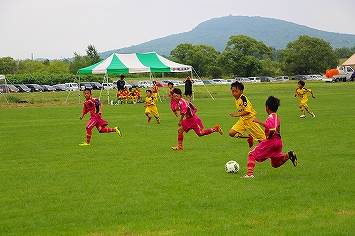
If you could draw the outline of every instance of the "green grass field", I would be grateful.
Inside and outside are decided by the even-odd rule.
[[[269,94],[281,98],[281,106],[278,112],[281,118],[281,130],[285,152],[294,149],[297,153],[299,164],[295,169],[290,161],[276,169],[271,167],[269,160],[256,164],[254,179],[240,179],[241,175],[246,173],[247,156],[249,149],[245,139],[235,139],[228,136],[228,132],[237,119],[228,115],[236,109],[229,85],[206,86],[215,99],[211,98],[204,86],[195,87],[195,104],[206,129],[219,123],[225,132],[223,136],[216,133],[200,138],[192,131],[185,135],[183,151],[171,151],[171,146],[177,144],[177,119],[169,108],[169,102],[158,103],[162,123],[158,125],[153,121],[148,125],[142,104],[113,106],[105,104],[102,115],[109,123],[109,127],[120,126],[124,136],[118,137],[116,133],[100,134],[94,129],[91,146],[81,148],[78,144],[85,141],[85,127],[88,115],[81,122],[78,118],[81,114],[82,104],[78,104],[78,94],[56,93],[21,94],[8,96],[11,101],[26,100],[28,104],[8,105],[0,93],[1,114],[0,139],[0,235],[257,235],[352,235],[355,230],[354,180],[355,176],[354,132],[355,104],[355,82],[339,83],[307,82],[306,87],[313,89],[317,98],[309,101],[310,109],[316,114],[316,118],[299,119],[298,100],[293,95],[298,85],[294,82],[267,84],[247,84],[244,91],[258,112],[257,117],[262,120],[267,119],[264,104]],[[238,174],[225,174],[224,165],[228,160],[235,160],[242,166]],[[107,93],[102,94],[102,100],[107,102]]]

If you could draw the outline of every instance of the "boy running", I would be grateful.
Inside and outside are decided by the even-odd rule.
[[[102,118],[101,113],[102,115],[102,111],[103,105],[97,98],[93,98],[91,92],[91,90],[86,88],[83,93],[85,98],[84,105],[82,112],[82,115],[78,119],[82,120],[85,114],[89,112],[90,114],[90,118],[87,124],[86,125],[86,142],[78,145],[83,146],[89,146],[90,144],[91,137],[92,133],[92,129],[96,126],[97,130],[101,133],[115,132],[120,136],[121,136],[121,132],[119,128],[118,127],[112,128],[105,128],[108,124],[108,122]]]
[[[173,84],[172,82],[168,82],[168,86],[170,90],[169,92],[169,96],[171,100],[170,101],[170,107],[171,109],[174,113],[176,117],[178,117],[178,113],[177,112],[179,108],[178,107],[178,103],[174,100],[173,93],[174,87],[173,89]]]
[[[157,122],[157,124],[161,124],[160,123],[159,113],[156,105],[156,101],[157,101],[152,95],[152,91],[148,89],[147,91],[146,89],[146,96],[145,103],[144,107],[146,108],[145,110],[145,114],[148,118],[148,123],[150,123],[152,116],[151,118],[150,113],[154,113],[153,114]]]
[[[298,97],[300,101],[299,108],[302,114],[301,114],[300,118],[306,118],[306,116],[304,110],[304,109],[314,118],[315,118],[315,114],[309,110],[308,103],[307,105],[308,99],[308,95],[307,97],[308,92],[311,93],[312,97],[315,98],[313,91],[310,89],[308,89],[304,88],[305,82],[301,80],[299,81],[298,82],[298,87],[295,92],[295,97]]]
[[[173,88],[173,98],[178,104],[181,116],[178,125],[180,127],[178,130],[178,146],[173,146],[171,150],[183,150],[183,137],[184,139],[183,133],[185,132],[187,133],[190,129],[194,130],[197,135],[200,136],[208,135],[214,132],[219,132],[222,136],[223,132],[219,125],[216,125],[212,128],[205,130],[201,120],[196,114],[197,109],[193,104],[183,99],[181,90],[178,88]]]
[[[248,159],[248,170],[247,174],[242,177],[245,178],[254,178],[253,171],[254,173],[255,162],[262,162],[269,158],[271,159],[271,163],[272,167],[276,168],[281,166],[288,160],[290,159],[296,168],[298,162],[295,151],[290,151],[286,154],[282,154],[282,141],[280,133],[280,119],[276,113],[280,104],[280,99],[270,96],[266,102],[266,111],[268,115],[266,122],[263,122],[254,117],[254,122],[259,124],[265,127],[265,133],[267,138],[259,143],[254,149],[249,152]]]
[[[252,105],[247,97],[243,94],[244,86],[241,82],[233,82],[231,85],[232,94],[235,99],[235,103],[238,111],[238,113],[233,113],[235,112],[230,113],[230,116],[235,117],[240,117],[238,121],[234,125],[229,132],[230,137],[243,138],[248,138],[247,141],[250,147],[252,147],[254,143],[254,139],[259,141],[259,142],[265,139],[265,134],[259,124],[253,122],[256,112],[252,107]],[[249,131],[249,136],[245,136],[244,133],[245,131]]]

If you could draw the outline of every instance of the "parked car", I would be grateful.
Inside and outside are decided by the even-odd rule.
[[[179,80],[171,80],[171,82],[172,82],[174,86],[184,86],[185,84],[185,83]]]
[[[0,84],[0,88],[2,89],[3,93],[18,93],[19,91],[19,89],[13,85],[11,84]]]
[[[55,84],[57,85],[53,85],[53,86],[56,90],[57,91],[67,91],[68,89],[68,87],[64,84]]]
[[[102,83],[103,88],[106,90],[110,90],[115,88],[113,83]],[[116,87],[117,89],[117,86]]]
[[[91,86],[92,86],[93,90],[101,90],[103,88],[102,84],[101,84],[98,82],[90,82]]]
[[[31,89],[31,92],[43,92],[43,89],[40,85],[36,84],[26,84],[27,87]]]
[[[257,82],[261,82],[260,77],[248,77],[248,79],[252,82],[256,83]]]
[[[57,90],[53,87],[54,86],[49,85],[41,85],[41,87],[42,87],[44,92],[53,92]]]
[[[227,79],[227,80],[230,84],[236,81],[235,79]]]
[[[204,85],[203,81],[199,79],[192,79],[193,81],[193,85]]]
[[[216,84],[229,84],[229,82],[227,80],[218,78],[217,79],[213,79],[213,80],[215,83]]]
[[[278,76],[274,78],[276,79],[274,80],[279,81],[288,81],[289,80],[288,76]]]
[[[65,84],[67,87],[69,91],[78,91],[79,89],[79,87],[77,83],[65,83]]]
[[[291,79],[293,80],[307,80],[312,79],[307,75],[297,75],[293,78]]]
[[[88,89],[92,90],[93,88],[90,82],[80,82],[79,86],[80,84],[80,90]]]
[[[241,83],[249,83],[252,81],[248,78],[240,77],[236,78],[235,77],[235,81],[237,81]]]
[[[260,77],[260,81],[263,82],[274,82],[274,78],[266,76],[262,77]]]
[[[206,84],[217,84],[212,80],[203,80],[203,83]]]
[[[314,74],[312,75],[307,75],[309,76],[311,80],[322,80],[323,76],[322,78],[322,75],[318,74]]]
[[[31,89],[26,86],[27,85],[21,84],[15,84],[13,85],[19,89],[19,92],[31,92]]]
[[[140,81],[139,80],[138,85],[142,85],[142,88],[149,88],[153,86],[152,82],[148,80],[144,81]]]

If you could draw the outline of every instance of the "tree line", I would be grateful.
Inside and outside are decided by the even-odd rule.
[[[230,37],[225,48],[222,52],[216,50],[214,47],[202,44],[200,45],[193,45],[190,43],[184,43],[180,44],[166,57],[176,62],[193,66],[194,70],[202,77],[218,78],[219,77],[231,78],[235,77],[266,76],[308,74],[324,74],[327,69],[337,67],[340,58],[347,58],[355,53],[355,46],[352,48],[346,48],[332,49],[330,43],[325,40],[305,35],[301,36],[296,40],[288,43],[285,49],[281,50],[276,50],[253,38],[243,35],[236,35]],[[84,57],[75,52],[73,62],[67,59],[50,61],[48,59],[43,61],[29,60],[15,60],[10,57],[6,57],[0,58],[0,74],[5,74],[10,81],[14,83],[29,83],[52,84],[74,81],[77,76],[77,71],[81,68],[94,64],[102,60],[94,45],[88,45]],[[102,75],[84,75],[86,81],[102,81]],[[166,77],[173,76],[166,73]]]

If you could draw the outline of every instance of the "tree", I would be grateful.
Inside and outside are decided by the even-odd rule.
[[[13,58],[9,57],[2,57],[4,58],[0,58],[0,74],[12,74],[16,72],[17,70],[17,63]]]
[[[273,52],[272,48],[265,45],[262,41],[258,41],[254,39],[247,36],[241,35],[231,36],[227,44],[225,49],[222,53],[218,59],[218,64],[224,69],[223,71],[228,74],[232,74],[234,76],[246,76],[246,77],[258,75],[262,73],[263,69],[261,60],[270,58],[269,59],[273,58]]]
[[[303,35],[305,36],[301,36],[296,40],[287,44],[286,50],[280,50],[279,54],[279,60],[284,66],[285,72],[292,74],[315,74],[324,73],[327,69],[336,67],[338,63],[338,58],[336,54],[333,50],[329,42],[327,42],[321,39],[307,36]]]
[[[98,53],[94,45],[88,45],[86,52],[88,57],[90,58],[91,64],[94,64],[101,61],[102,59],[98,54]]]
[[[180,63],[185,64],[191,65],[201,76],[211,76],[212,68],[216,68],[216,63],[219,53],[216,49],[211,46],[205,45],[204,44],[198,45],[194,45],[187,43],[185,44],[179,44],[171,53],[171,59]]]
[[[74,59],[72,63],[70,63],[69,68],[70,73],[76,74],[80,68],[86,67],[101,61],[102,59],[98,54],[96,48],[92,45],[88,45],[86,52],[87,54],[86,56],[82,56],[79,54],[75,52],[74,53]]]

